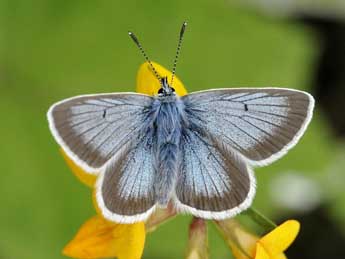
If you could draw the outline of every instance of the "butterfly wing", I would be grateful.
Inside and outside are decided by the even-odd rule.
[[[275,88],[247,89],[242,88],[238,89],[225,89],[211,90],[192,93],[181,98],[185,103],[188,120],[193,124],[206,130],[213,136],[232,147],[243,155],[251,165],[259,166],[269,164],[284,155],[290,148],[294,146],[303,134],[311,119],[314,105],[314,100],[312,96],[305,92],[295,90],[279,88]]]
[[[144,221],[152,213],[156,206],[156,201],[154,189],[155,170],[154,165],[154,158],[152,144],[152,139],[149,134],[141,137],[124,146],[106,166],[104,171],[99,178],[97,182],[97,203],[103,214],[107,219],[122,223],[131,223],[139,221]]]
[[[48,119],[50,128],[53,135],[58,143],[63,149],[73,160],[78,165],[88,172],[93,173],[99,172],[101,167],[120,150],[121,147],[137,136],[144,126],[149,117],[149,108],[154,98],[142,94],[130,93],[120,93],[118,94],[104,94],[80,96],[64,100],[53,105],[48,112]]]
[[[183,159],[181,168],[176,185],[175,199],[176,207],[183,212],[187,212],[199,217],[210,219],[224,219],[235,215],[249,207],[251,205],[255,192],[255,180],[251,170],[241,156],[227,145],[217,140],[201,129],[186,129],[183,134],[181,146],[183,151]]]

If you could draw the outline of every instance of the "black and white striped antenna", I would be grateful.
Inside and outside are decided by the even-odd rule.
[[[141,52],[145,59],[148,63],[155,75],[157,79],[161,82],[162,80],[162,78],[161,78],[151,62],[143,48],[138,39],[133,33],[129,31],[128,33],[131,38],[137,46]]]
[[[180,32],[179,39],[178,43],[175,57],[173,65],[172,74],[171,84],[170,84],[172,87],[176,71],[176,67],[177,63],[181,48],[183,38],[184,34],[187,24],[187,22],[183,22]]]
[[[179,37],[175,58],[173,63],[172,76],[170,85],[172,86],[173,84],[174,78],[175,76],[177,63],[179,56],[182,44],[182,42],[185,31],[187,24],[187,22],[183,22],[180,32]],[[141,44],[138,39],[135,35],[134,33],[129,31],[128,33],[131,38],[133,41],[137,46],[147,62],[154,73],[156,77],[161,83],[162,85],[162,79],[154,67],[151,61],[148,57]]]

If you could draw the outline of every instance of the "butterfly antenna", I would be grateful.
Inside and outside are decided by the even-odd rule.
[[[129,31],[128,33],[131,38],[137,46],[141,52],[145,59],[148,63],[155,75],[157,79],[161,82],[161,78],[151,62],[143,48],[138,39],[133,33]]]
[[[171,82],[171,86],[173,85],[174,75],[175,77],[176,67],[177,63],[181,48],[183,38],[184,34],[187,24],[187,22],[184,22],[182,25],[180,32],[178,44],[174,61],[173,65],[172,76]]]

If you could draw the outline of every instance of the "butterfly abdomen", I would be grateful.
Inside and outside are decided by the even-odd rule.
[[[166,206],[169,201],[176,182],[177,174],[177,170],[179,167],[180,155],[179,145],[180,147],[181,127],[183,114],[182,103],[175,98],[170,102],[161,101],[155,122],[157,131],[156,130],[157,141],[156,164],[157,168],[155,186],[155,192],[158,203],[162,206]]]

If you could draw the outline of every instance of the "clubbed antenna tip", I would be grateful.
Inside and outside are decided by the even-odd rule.
[[[133,34],[135,33],[133,33],[130,31],[129,30],[128,34],[132,39],[137,46],[138,46],[139,48],[140,44],[137,37]]]
[[[185,22],[183,22],[180,33],[180,38],[182,38],[186,28],[187,24],[186,20]]]

